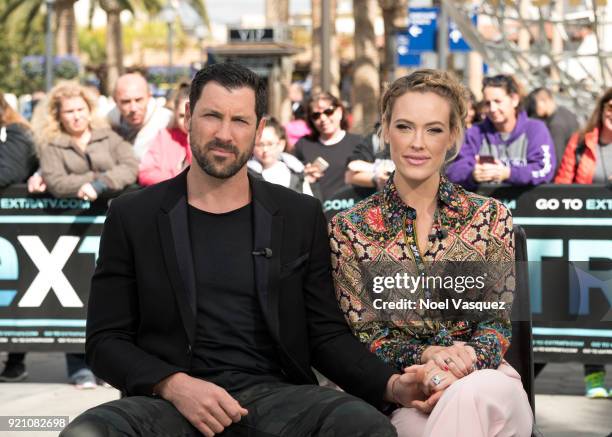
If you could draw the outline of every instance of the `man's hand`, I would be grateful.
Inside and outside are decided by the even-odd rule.
[[[184,373],[176,373],[166,378],[155,386],[154,391],[163,398],[171,402],[184,417],[196,428],[207,437],[211,437],[221,432],[233,423],[239,422],[243,416],[247,415],[248,411],[241,406],[227,391],[220,387],[207,381],[192,377]]]
[[[45,183],[41,175],[37,172],[28,178],[27,184],[28,192],[31,193],[40,193],[45,192],[47,188]]]
[[[450,371],[455,377],[460,378],[466,376],[474,370],[477,359],[474,349],[470,346],[460,343],[456,343],[452,346],[445,347],[441,346],[431,346],[425,349],[421,357],[421,362],[424,363],[434,362],[441,370]]]
[[[86,183],[82,185],[77,194],[77,198],[78,197],[85,200],[95,201],[99,195],[90,183]]]
[[[411,369],[411,371],[407,371],[401,375],[394,375],[388,380],[387,387],[385,394],[385,400],[399,404],[408,407],[412,401],[416,399],[424,400],[427,398],[422,391],[416,370],[425,366],[419,365],[415,365],[405,369]]]

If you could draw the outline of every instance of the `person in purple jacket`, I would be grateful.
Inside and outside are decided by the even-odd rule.
[[[455,161],[448,166],[447,175],[450,180],[469,189],[475,189],[481,183],[504,183],[512,185],[536,185],[552,181],[556,162],[554,144],[546,125],[541,121],[528,118],[521,106],[520,89],[514,78],[508,75],[499,75],[483,79],[483,100],[485,104],[486,119],[481,123],[475,125],[466,131],[464,143]]]

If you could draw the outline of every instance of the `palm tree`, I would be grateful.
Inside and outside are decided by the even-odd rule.
[[[118,77],[123,73],[123,47],[122,28],[120,18],[121,12],[125,9],[133,11],[131,5],[128,1],[120,0],[98,0],[99,7],[106,12],[107,16],[106,37],[105,41],[106,55],[107,60],[106,64],[107,68],[106,83],[108,91],[113,89]],[[92,7],[95,5],[92,1]]]
[[[166,2],[166,0],[97,0],[97,4],[107,13],[106,44],[107,66],[107,74],[106,83],[109,90],[112,90],[117,79],[123,72],[123,52],[122,29],[120,17],[121,12],[125,10],[129,11],[133,14],[138,7],[150,14],[155,14],[159,12]],[[210,25],[204,0],[175,0],[176,5],[181,2],[187,4],[198,14],[204,25],[210,29]],[[94,1],[91,5],[90,15],[93,15]]]
[[[376,44],[376,37],[374,29],[374,24],[378,7],[377,0],[353,0],[353,14],[356,32],[354,36],[355,58],[353,69],[353,77],[352,90],[354,131],[363,134],[369,133],[378,119],[378,111],[377,106],[380,92],[379,75],[379,56]]]
[[[268,26],[275,25],[287,25],[289,20],[289,0],[266,0],[266,22]]]
[[[382,11],[384,26],[384,52],[385,54],[382,67],[382,78],[383,82],[389,82],[391,78],[391,74],[395,64],[395,53],[394,49],[395,45],[393,40],[396,29],[405,27],[407,25],[408,9],[408,0],[377,0]]]
[[[322,90],[321,73],[321,54],[322,50],[321,45],[321,32],[322,34],[321,23],[322,19],[321,14],[321,0],[311,0],[312,32],[312,60],[311,64],[312,84],[313,91],[327,91],[339,97],[340,66],[337,45],[337,41],[335,28],[337,0],[330,0],[330,50],[331,54],[330,58],[331,82],[329,90]]]
[[[78,52],[78,44],[76,28],[76,23],[74,11],[74,4],[79,0],[55,0],[54,7],[55,51],[58,56],[68,55],[69,54],[76,55]],[[24,23],[24,38],[28,35],[33,21],[38,15],[44,13],[45,0],[5,0],[6,2],[3,8],[0,9],[0,24],[5,25],[9,25],[15,22],[20,23]]]

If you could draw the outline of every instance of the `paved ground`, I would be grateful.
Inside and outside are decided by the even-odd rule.
[[[590,400],[582,396],[584,391],[583,376],[583,367],[575,363],[551,363],[546,366],[536,380],[536,419],[537,427],[545,437],[606,437],[612,435],[612,399]],[[607,366],[607,386],[612,389],[612,366]]]
[[[612,399],[604,400],[588,400],[583,397],[582,368],[579,364],[548,364],[536,381],[536,412],[538,428],[544,437],[609,437],[612,433]],[[25,382],[12,384],[0,383],[0,415],[69,415],[71,420],[81,412],[92,406],[120,397],[116,390],[101,387],[94,390],[79,391],[67,383],[64,358],[62,354],[52,353],[30,353],[26,359],[29,375]],[[46,432],[0,432],[0,437],[48,437],[58,433]],[[608,366],[607,384],[612,388],[612,366]],[[0,353],[0,360],[4,361],[4,355]]]

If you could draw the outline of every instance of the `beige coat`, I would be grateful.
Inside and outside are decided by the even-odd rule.
[[[109,128],[92,129],[92,137],[85,150],[81,150],[68,135],[63,134],[53,140],[41,150],[40,163],[42,176],[50,193],[57,197],[76,197],[77,193],[83,184],[98,181],[102,182],[110,190],[120,190],[136,182],[138,171],[138,161],[134,154],[133,147]]]

